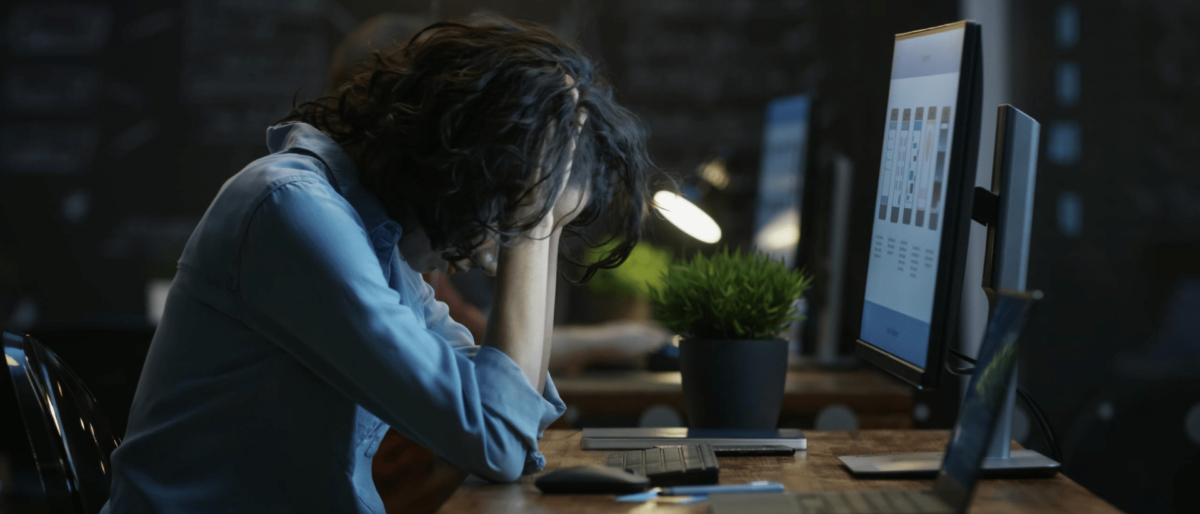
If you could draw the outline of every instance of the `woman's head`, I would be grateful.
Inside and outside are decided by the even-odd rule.
[[[646,131],[635,116],[615,102],[611,87],[596,73],[590,61],[576,48],[542,27],[492,18],[480,24],[440,23],[429,26],[399,48],[380,52],[356,69],[333,94],[299,106],[286,120],[311,123],[354,152],[364,185],[376,195],[396,220],[416,219],[434,247],[450,262],[466,259],[489,238],[504,246],[516,242],[553,208],[571,161],[570,186],[586,191],[586,206],[564,231],[574,233],[602,218],[617,225],[614,235],[623,242],[588,270],[587,277],[598,268],[618,266],[638,239],[647,203],[647,177],[651,167],[645,145]]]

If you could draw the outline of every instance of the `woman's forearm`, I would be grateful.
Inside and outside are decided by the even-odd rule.
[[[561,227],[554,231],[549,239],[546,294],[545,317],[542,344],[542,357],[538,383],[534,384],[539,392],[544,388],[544,383],[551,356],[557,284],[557,266],[559,246],[561,235]]]
[[[552,245],[552,221],[549,217],[525,239],[511,247],[501,249],[497,269],[497,288],[484,343],[505,353],[516,362],[532,385],[540,392],[543,388],[548,350],[548,328],[547,313],[552,312],[553,306],[547,295],[551,275],[546,272],[556,260],[550,258]]]
[[[556,282],[558,245],[563,225],[571,222],[587,204],[590,191],[579,187],[568,187],[576,142],[573,136],[568,147],[561,188],[556,194],[553,207],[523,241],[500,252],[500,260],[497,268],[498,286],[492,313],[484,343],[507,353],[520,367],[537,391],[543,391],[550,356]],[[576,136],[587,119],[587,112],[579,112]],[[568,75],[563,78],[567,87],[574,84],[573,78]],[[577,102],[579,95],[578,89],[571,89],[572,99]]]

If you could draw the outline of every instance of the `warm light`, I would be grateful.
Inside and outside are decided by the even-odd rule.
[[[773,254],[787,252],[793,252],[800,239],[799,214],[797,209],[792,208],[782,212],[764,226],[759,232],[756,238],[756,247]]]
[[[8,355],[5,355],[6,360],[6,364],[10,367],[15,367],[19,366],[19,363],[12,357]]]
[[[653,199],[659,212],[669,221],[685,233],[705,243],[715,243],[721,239],[721,230],[714,220],[698,207],[680,195],[666,191],[660,191],[654,194]]]
[[[717,157],[713,159],[705,162],[698,166],[697,171],[701,178],[708,182],[720,190],[724,190],[728,186],[730,179],[726,167],[725,159]]]

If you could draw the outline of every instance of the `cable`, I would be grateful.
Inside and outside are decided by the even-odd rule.
[[[953,375],[957,376],[968,377],[972,375],[974,368],[972,367],[953,367],[947,366],[947,370]]]
[[[1060,463],[1064,462],[1060,444],[1053,428],[1040,406],[1033,397],[1033,396],[1022,388],[1018,387],[1018,391],[1023,401],[1029,409],[1030,413],[1035,417],[1042,429],[1043,436],[1050,448],[1053,458]]]
[[[1018,385],[1017,390],[1018,396],[1026,406],[1029,413],[1038,424],[1044,439],[1050,448],[1053,458],[1062,464],[1062,455],[1056,434],[1041,408],[1029,393]],[[975,368],[959,368],[947,366],[950,373],[960,376],[969,376]],[[976,360],[966,356],[960,352],[952,349],[951,353],[956,357],[967,362],[974,364]]]
[[[1018,384],[1016,392],[1037,425],[1046,443],[1050,448],[1050,453],[1058,462],[1062,462],[1062,451],[1058,443],[1058,437],[1042,409],[1028,392]],[[952,375],[964,376],[970,376],[974,367],[947,367]],[[965,360],[974,360],[970,358],[965,358],[960,355],[954,355]]]
[[[1018,396],[1026,406],[1029,413],[1038,424],[1045,440],[1051,451],[1053,457],[1061,463],[1062,457],[1056,434],[1041,408],[1029,393],[1018,385],[1017,390]],[[973,368],[949,368],[951,373],[963,376],[969,375]],[[975,360],[955,350],[950,350],[955,357],[974,364]]]
[[[1045,441],[1049,447],[1053,458],[1059,463],[1063,463],[1063,458],[1056,434],[1040,406],[1024,388],[1017,385],[1017,395],[1026,406],[1027,410],[1039,427]],[[954,367],[947,365],[947,370],[952,374],[959,376],[969,376],[973,373],[976,360],[955,349],[950,349],[950,353],[955,357],[965,362],[972,364],[972,367]]]

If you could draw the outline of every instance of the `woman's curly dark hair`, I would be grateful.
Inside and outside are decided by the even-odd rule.
[[[563,232],[583,236],[581,229],[602,218],[615,223],[612,235],[620,242],[594,263],[571,262],[586,268],[581,281],[589,278],[599,269],[620,266],[639,239],[648,203],[648,178],[652,165],[646,149],[647,131],[635,115],[615,102],[613,91],[579,49],[538,25],[493,18],[484,23],[442,22],[425,28],[406,43],[388,51],[378,51],[330,95],[298,105],[284,121],[301,121],[317,127],[346,148],[355,148],[363,185],[379,198],[393,219],[406,220],[409,209],[447,260],[467,259],[489,233],[502,245],[513,245],[552,209],[561,191],[571,138],[578,134],[569,182],[590,190],[588,204]],[[532,213],[517,220],[517,205],[533,204]],[[571,86],[578,90],[578,102],[571,100]],[[588,116],[580,131],[579,112]],[[565,74],[575,81],[569,88]]]

